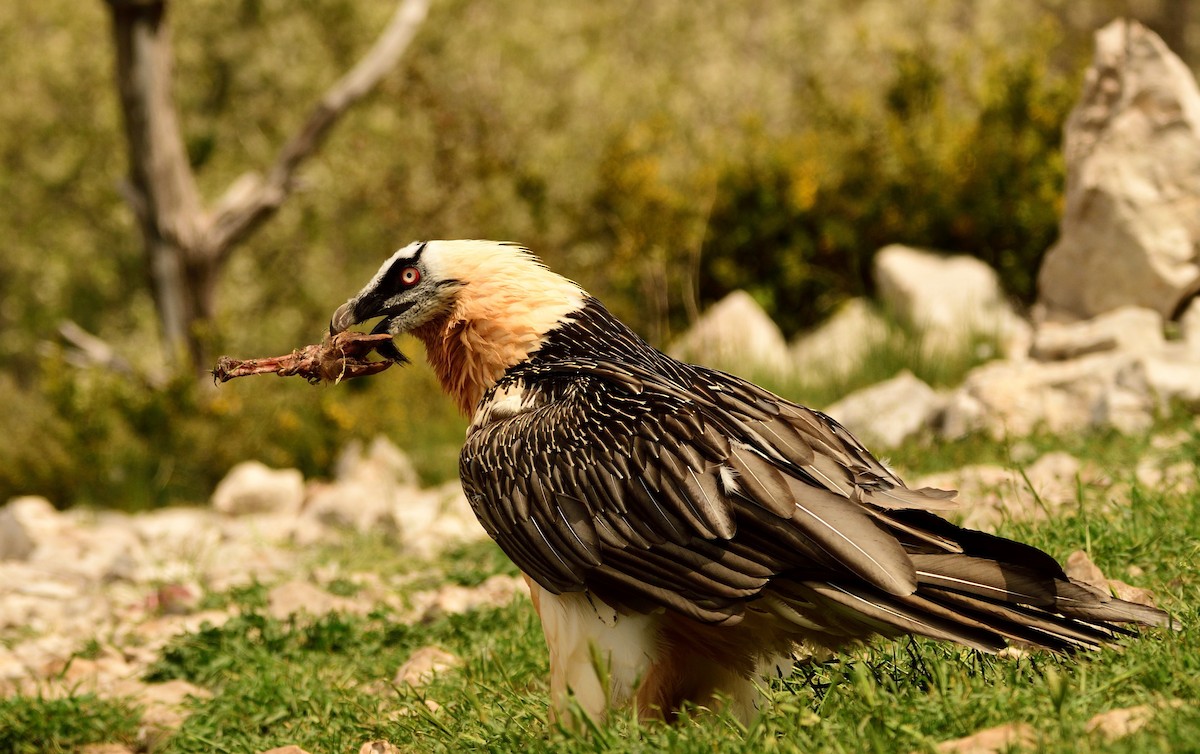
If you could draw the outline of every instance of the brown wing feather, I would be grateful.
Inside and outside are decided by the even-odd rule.
[[[953,491],[909,489],[830,417],[786,401],[735,377],[675,363],[669,376],[640,365],[581,359],[548,364],[505,378],[528,392],[527,411],[472,427],[461,457],[462,483],[484,527],[523,570],[551,591],[591,589],[607,601],[634,609],[668,608],[707,623],[734,624],[755,603],[807,630],[819,625],[821,635],[853,637],[873,633],[914,632],[994,651],[1008,638],[1063,650],[1104,644],[1118,632],[1106,622],[1133,621],[1165,625],[1166,614],[1090,592],[1070,582],[1054,559],[1030,546],[957,527],[931,513],[953,507]]]

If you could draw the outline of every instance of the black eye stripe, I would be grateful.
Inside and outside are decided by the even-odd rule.
[[[395,291],[419,283],[422,275],[418,263],[422,254],[428,246],[428,242],[422,242],[417,248],[411,257],[397,260],[391,265],[381,281],[380,288],[386,291]],[[417,280],[407,284],[404,279],[404,271],[409,268],[417,269]]]

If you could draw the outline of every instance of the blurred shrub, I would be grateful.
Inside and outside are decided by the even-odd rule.
[[[1077,89],[1075,79],[1049,72],[1045,56],[1035,50],[989,60],[977,101],[952,101],[954,72],[943,70],[926,50],[901,50],[894,55],[891,78],[877,102],[848,107],[827,93],[828,85],[809,77],[797,97],[812,106],[807,125],[783,136],[770,135],[752,118],[743,125],[736,150],[724,156],[717,168],[697,172],[686,189],[657,180],[656,152],[639,147],[640,123],[612,140],[601,164],[602,184],[594,200],[600,214],[620,217],[610,239],[624,277],[614,278],[652,314],[671,321],[659,331],[684,325],[698,309],[739,288],[751,292],[788,334],[817,323],[846,298],[870,293],[872,257],[884,245],[897,242],[975,255],[995,267],[1011,296],[1031,304],[1041,257],[1056,236],[1064,178],[1059,135]]]
[[[331,310],[362,285],[391,251],[417,238],[480,237],[521,241],[592,291],[655,343],[663,344],[705,306],[737,286],[749,289],[789,332],[815,320],[844,297],[868,289],[871,253],[886,242],[902,241],[977,254],[996,265],[1013,293],[1028,297],[1038,254],[1050,243],[1061,185],[1057,134],[1087,53],[1097,6],[1030,0],[728,3],[718,0],[571,2],[445,0],[435,4],[410,53],[376,93],[347,116],[301,176],[301,190],[233,256],[221,285],[216,351],[237,354],[278,354],[318,338]],[[253,458],[322,475],[345,440],[385,431],[413,455],[428,476],[451,475],[463,426],[422,367],[328,389],[262,378],[209,389],[183,384],[154,393],[112,375],[64,370],[44,348],[59,321],[70,317],[148,372],[159,358],[137,229],[119,191],[126,169],[105,4],[19,0],[0,5],[0,73],[9,96],[0,101],[0,225],[7,239],[0,266],[0,379],[11,410],[0,422],[0,496],[41,491],[63,506],[82,501],[130,507],[206,498],[214,482],[236,461]],[[203,194],[212,200],[240,173],[268,166],[316,97],[360,56],[395,9],[395,0],[175,0],[171,6],[181,127]]]
[[[40,374],[40,388],[30,391],[0,373],[0,388],[9,396],[13,411],[11,428],[0,437],[0,501],[17,494],[42,494],[61,506],[84,504],[135,510],[182,502],[204,503],[221,477],[237,462],[253,458],[276,467],[298,467],[310,478],[328,474],[338,452],[352,439],[368,439],[382,433],[408,449],[429,484],[457,477],[457,453],[466,424],[447,401],[429,399],[441,392],[432,373],[424,365],[393,369],[370,380],[349,381],[335,386],[312,387],[297,379],[250,378],[215,387],[180,380],[160,390],[150,390],[127,377],[95,369],[61,369],[57,360],[47,360]]]

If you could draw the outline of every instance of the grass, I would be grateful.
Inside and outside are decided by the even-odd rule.
[[[137,708],[124,702],[101,699],[92,694],[82,694],[63,698],[51,698],[39,696],[18,696],[0,699],[0,754],[55,754],[71,752],[84,745],[96,743],[121,743],[130,745],[135,742],[140,714]]]
[[[1008,522],[1001,533],[1033,543],[1061,558],[1084,545],[1106,574],[1148,587],[1189,627],[1180,632],[1152,631],[1116,650],[1065,659],[1040,653],[1009,661],[922,639],[875,644],[824,663],[797,666],[792,676],[772,683],[766,712],[747,728],[723,714],[694,710],[676,725],[645,724],[623,714],[580,735],[548,722],[547,658],[539,626],[528,601],[407,626],[383,608],[367,616],[338,615],[278,620],[263,615],[263,586],[206,597],[206,605],[237,604],[242,614],[223,625],[178,638],[166,647],[148,675],[151,680],[185,679],[213,691],[212,699],[190,701],[192,714],[161,752],[254,752],[294,743],[311,752],[354,752],[367,740],[387,739],[406,752],[568,752],[919,752],[990,726],[1019,722],[1033,726],[1041,752],[1168,752],[1196,750],[1200,732],[1200,640],[1194,630],[1200,593],[1200,493],[1161,492],[1134,487],[1126,505],[1112,506],[1100,490],[1082,490],[1075,514],[1048,522]],[[0,753],[69,750],[92,740],[130,741],[136,713],[119,704],[81,695],[61,701],[22,696],[0,702]],[[403,561],[386,543],[369,538],[312,552],[313,563],[338,563],[343,576],[366,569],[388,575],[412,574],[408,589],[448,580],[471,586],[492,574],[515,572],[493,544],[457,547],[435,563]],[[1057,440],[1058,446],[1102,465],[1115,477],[1126,478],[1149,447],[1148,437],[1098,434]],[[1187,706],[1166,708],[1138,733],[1111,742],[1085,729],[1090,717],[1110,709],[1188,699]],[[435,644],[462,658],[462,664],[419,691],[391,685],[396,670],[417,648]],[[1188,434],[1167,456],[1197,461],[1197,431],[1187,418],[1161,424],[1161,431]],[[1011,451],[1002,444],[971,440],[967,460],[1003,460]],[[919,447],[896,454],[907,462],[930,455]],[[958,450],[923,466],[961,463]],[[1035,447],[1054,445],[1051,438],[1032,438]]]

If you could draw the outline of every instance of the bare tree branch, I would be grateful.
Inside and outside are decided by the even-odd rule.
[[[325,93],[311,111],[304,125],[283,148],[265,179],[255,173],[245,174],[235,181],[218,201],[213,212],[205,252],[220,260],[227,256],[234,245],[277,209],[294,187],[296,170],[321,144],[336,121],[347,109],[373,89],[384,75],[393,68],[408,47],[427,14],[430,0],[404,0],[377,41],[363,58]]]
[[[234,246],[277,209],[293,190],[297,168],[320,147],[335,122],[354,104],[371,91],[404,54],[426,16],[431,0],[402,0],[390,22],[365,56],[321,97],[298,132],[284,146],[265,177],[251,171],[233,182],[215,204],[205,208],[188,160],[171,91],[172,50],[167,19],[170,0],[105,0],[111,11],[116,52],[116,73],[130,154],[130,178],[121,188],[136,216],[143,235],[147,274],[154,297],[169,367],[176,369],[188,362],[198,373],[207,362],[220,273]]]

